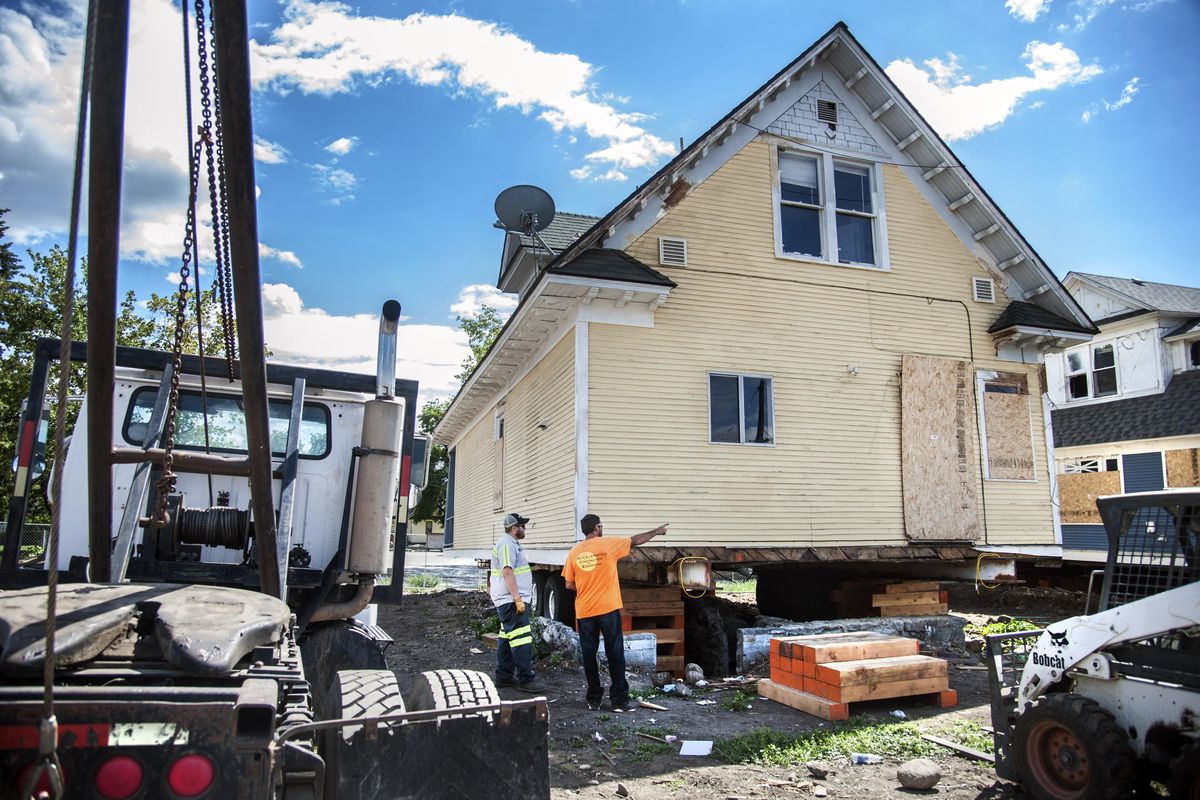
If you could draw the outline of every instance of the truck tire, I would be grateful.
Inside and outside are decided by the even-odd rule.
[[[559,572],[548,577],[545,588],[546,606],[547,611],[545,616],[569,626],[573,626],[575,622],[574,595],[566,587],[564,578]]]
[[[336,673],[324,704],[331,714],[330,719],[344,718],[353,719],[406,712],[405,705],[394,673],[389,670],[366,669],[362,670],[341,670]],[[325,797],[346,796],[340,783],[340,758],[342,749],[351,746],[350,741],[362,726],[349,726],[326,729],[321,732],[321,754],[326,766],[325,779]],[[353,783],[354,776],[346,776],[347,780]]]
[[[327,701],[335,694],[337,674],[342,671],[386,671],[386,659],[378,641],[371,637],[364,627],[342,620],[310,626],[307,630],[300,646],[305,675],[309,682],[315,708],[319,719],[339,718]]]
[[[536,617],[547,617],[546,602],[546,589],[549,573],[542,570],[537,570],[532,573],[533,591],[533,612]]]
[[[1137,780],[1136,759],[1127,734],[1117,725],[1112,715],[1093,700],[1073,693],[1044,695],[1018,717],[1014,728],[1013,751],[1017,769],[1026,790],[1038,800],[1115,800],[1131,796]]]
[[[491,677],[483,672],[457,669],[443,669],[423,672],[415,681],[408,699],[409,711],[445,710],[500,703],[500,697]],[[448,718],[459,718],[472,715],[449,715]]]

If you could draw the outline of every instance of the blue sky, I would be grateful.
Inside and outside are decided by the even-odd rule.
[[[376,311],[391,296],[405,307],[399,374],[418,378],[431,394],[445,394],[467,350],[453,318],[485,301],[510,309],[516,299],[495,294],[502,233],[492,228],[494,197],[508,185],[531,182],[549,190],[561,210],[603,215],[671,157],[681,137],[689,143],[841,19],[909,97],[1058,275],[1074,270],[1192,285],[1200,284],[1191,245],[1196,216],[1186,200],[1199,180],[1196,45],[1200,40],[1200,4],[1193,0],[982,0],[948,3],[525,0],[521,2],[335,3],[251,1],[260,233],[268,343],[284,360],[371,369]],[[19,246],[42,250],[65,238],[83,4],[4,3],[0,3],[0,203]],[[177,259],[186,182],[178,7],[162,0],[134,0],[122,285],[143,295],[168,291]]]

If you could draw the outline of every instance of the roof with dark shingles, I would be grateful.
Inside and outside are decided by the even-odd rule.
[[[1163,393],[1078,407],[1056,409],[1051,413],[1056,448],[1197,434],[1200,430],[1200,369],[1176,374]]]
[[[1200,318],[1196,318],[1185,322],[1167,334],[1162,338],[1167,339],[1172,337],[1184,335],[1184,334],[1200,330]]]
[[[1073,273],[1126,296],[1153,309],[1166,312],[1182,313],[1192,315],[1200,313],[1200,288],[1113,277],[1079,272]]]
[[[1010,327],[1020,326],[1086,333],[1095,333],[1095,329],[1082,326],[1075,322],[1068,320],[1032,303],[1020,301],[1012,301],[988,330],[989,333],[994,333]]]
[[[546,245],[553,249],[556,254],[562,252],[598,221],[600,217],[560,211],[556,213],[551,222],[540,234]],[[537,249],[543,249],[533,236],[520,233],[521,242],[522,246]]]
[[[585,251],[564,266],[550,268],[548,272],[552,274],[576,276],[646,284],[673,288],[677,285],[667,277],[620,250],[607,248],[594,248]]]

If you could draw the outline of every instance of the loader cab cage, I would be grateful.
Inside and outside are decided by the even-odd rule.
[[[1099,498],[1097,504],[1109,538],[1109,545],[1099,609],[1101,611],[1200,580],[1200,491],[1189,490],[1133,494]]]
[[[140,560],[127,576],[131,579],[222,583],[257,589],[256,576],[232,565]],[[266,364],[266,379],[268,384],[291,385],[303,380],[307,392],[315,390],[345,391],[374,396],[376,392],[376,376],[275,364]],[[17,559],[31,481],[27,476],[26,485],[17,487],[15,496],[10,499],[0,580],[0,588],[18,588],[46,583],[46,569],[19,569]],[[36,343],[30,389],[21,423],[40,420],[45,404],[49,364],[59,358],[60,344],[58,339],[42,338]],[[412,380],[396,379],[395,396],[405,402],[401,456],[401,486],[409,477],[416,420],[418,383]],[[117,347],[116,366],[162,372],[173,359],[169,353],[137,348]],[[377,586],[374,595],[375,602],[399,602],[404,564],[404,547],[396,547],[392,566],[392,586]],[[295,586],[312,586],[320,582],[321,570],[291,567],[288,584]],[[319,404],[305,403],[302,418],[323,426],[329,412]],[[181,375],[201,375],[201,358],[193,355],[183,355],[181,363]],[[221,375],[227,365],[224,359],[206,357],[203,361],[204,374]],[[84,363],[87,359],[87,343],[71,342],[70,361]],[[396,541],[404,541],[408,529],[404,515],[397,515]],[[72,565],[66,580],[85,580],[84,564]],[[210,379],[209,407],[220,394],[221,379]],[[240,365],[235,362],[234,379],[241,380]]]

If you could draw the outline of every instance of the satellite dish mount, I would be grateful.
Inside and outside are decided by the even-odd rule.
[[[495,202],[495,211],[498,218],[496,226],[511,232],[518,232],[532,237],[553,256],[557,253],[540,237],[540,232],[550,225],[555,215],[555,204],[550,195],[543,189],[530,185],[517,185],[508,188],[501,192]]]

